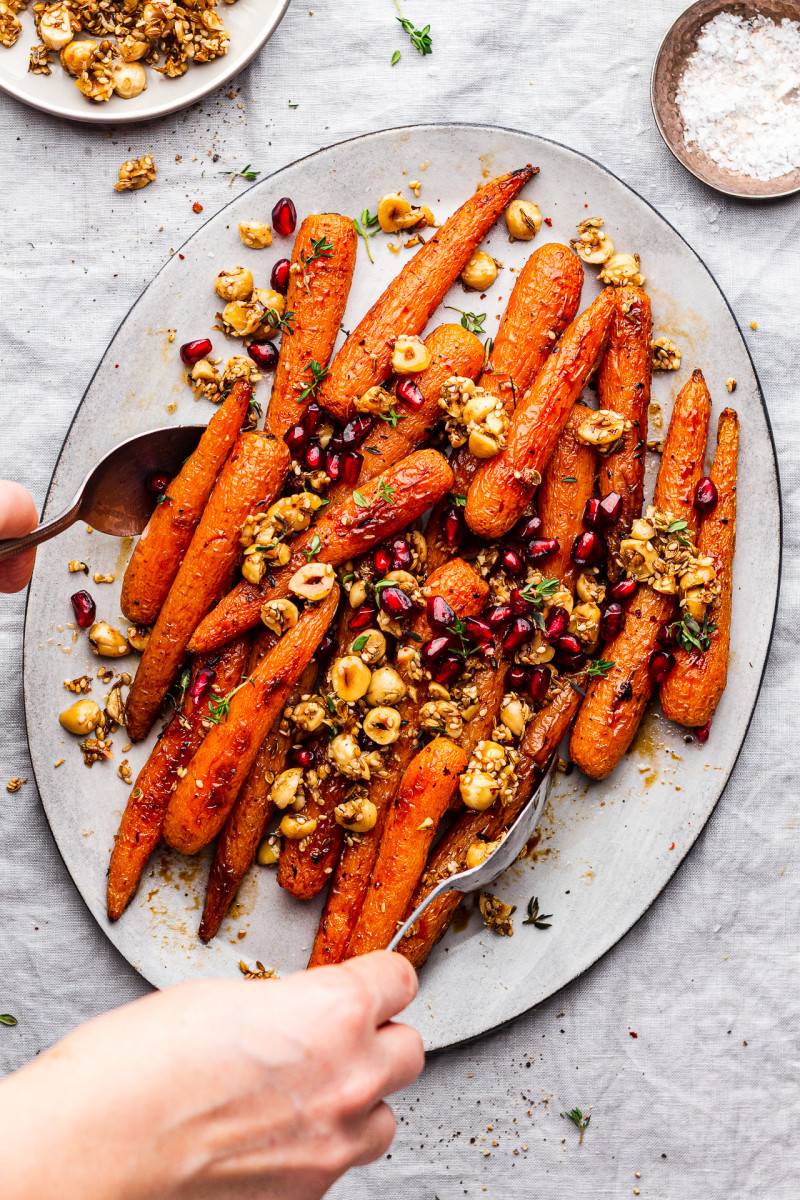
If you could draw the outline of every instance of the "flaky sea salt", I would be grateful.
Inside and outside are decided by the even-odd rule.
[[[720,166],[762,180],[774,179],[800,166],[800,25],[787,19],[778,24],[760,15],[749,19],[723,11],[702,28],[696,49],[688,61],[677,92],[677,103],[683,117],[685,142],[695,144]]]

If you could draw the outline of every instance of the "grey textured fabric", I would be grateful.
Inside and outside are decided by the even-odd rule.
[[[595,0],[536,5],[520,0],[408,0],[403,11],[418,25],[431,22],[434,54],[420,58],[398,26],[392,1],[352,5],[319,0],[313,12],[296,0],[273,41],[241,77],[194,109],[147,126],[108,131],[59,122],[0,96],[0,141],[5,148],[3,181],[1,475],[25,481],[41,506],[65,430],[107,341],[149,278],[205,217],[231,197],[224,171],[250,164],[265,173],[324,144],[389,125],[470,118],[527,129],[576,147],[607,165],[660,209],[710,265],[744,329],[765,391],[780,457],[786,522],[783,590],[776,636],[758,708],[734,775],[702,838],[663,895],[627,937],[592,970],[536,1011],[476,1043],[434,1056],[418,1084],[396,1100],[400,1131],[390,1157],[342,1181],[332,1193],[341,1198],[547,1195],[551,1200],[628,1195],[713,1200],[760,1196],[792,1200],[800,1190],[796,1112],[798,1093],[798,687],[800,443],[796,376],[798,283],[796,198],[759,206],[720,198],[674,163],[655,129],[649,106],[649,75],[661,37],[684,5],[678,0],[602,4]],[[16,795],[0,789],[0,1009],[20,1018],[16,1029],[0,1028],[0,1069],[12,1070],[90,1016],[141,995],[147,986],[114,950],[85,911],[54,846],[31,779]],[[30,777],[20,683],[24,598],[0,600],[0,643],[3,665],[0,778]],[[158,183],[142,192],[119,195],[111,188],[122,160],[149,151],[159,166]],[[577,1105],[593,1116],[581,1147],[575,1126],[560,1115]]]

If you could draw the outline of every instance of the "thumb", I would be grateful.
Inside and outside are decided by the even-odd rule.
[[[12,538],[24,535],[34,529],[38,523],[38,515],[34,501],[27,489],[18,483],[10,481],[0,481],[0,539]],[[0,563],[0,592],[9,593],[19,591],[27,585],[31,575],[35,558],[35,548],[23,552],[11,559]]]

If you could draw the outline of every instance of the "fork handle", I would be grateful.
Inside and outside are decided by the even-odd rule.
[[[394,951],[408,932],[431,903],[441,895],[449,891],[458,890],[454,885],[454,880],[449,877],[439,882],[414,910],[394,936],[387,947],[387,951]]]
[[[0,562],[4,561],[55,536],[70,527],[75,522],[79,513],[80,503],[77,499],[68,510],[49,520],[44,522],[32,531],[20,537],[0,540]]]

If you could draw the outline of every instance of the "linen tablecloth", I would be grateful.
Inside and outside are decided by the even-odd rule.
[[[798,197],[758,206],[725,199],[696,182],[670,157],[655,128],[649,105],[649,73],[662,36],[683,7],[680,0],[531,4],[521,0],[406,0],[403,12],[418,26],[430,22],[434,53],[419,57],[398,25],[392,0],[355,4],[295,0],[274,38],[247,71],[196,107],[152,124],[108,130],[57,121],[0,96],[3,207],[0,474],[24,481],[42,504],[63,436],[107,341],[151,276],[192,231],[231,196],[225,171],[252,165],[264,173],[342,138],[394,125],[441,120],[491,122],[536,132],[591,154],[656,205],[704,258],[728,297],[747,338],[765,392],[780,458],[785,518],[783,587],[776,634],[758,708],[730,784],[699,842],[664,893],[628,936],[586,975],[528,1015],[478,1042],[433,1056],[421,1081],[397,1099],[398,1137],[388,1158],[345,1179],[332,1193],[342,1198],[547,1196],[551,1200],[632,1195],[705,1200],[760,1196],[791,1200],[799,1193],[798,1084],[798,686],[800,441],[795,358],[798,353]],[[148,990],[90,918],[57,853],[36,794],[26,745],[21,686],[23,596],[0,601],[0,644],[3,666],[0,778],[28,777],[18,793],[0,792],[0,1008],[19,1017],[17,1028],[0,1027],[0,1070],[16,1068],[82,1021]],[[111,186],[124,158],[153,153],[159,180],[143,192],[118,195]],[[583,1141],[562,1113],[578,1105],[592,1117]]]

